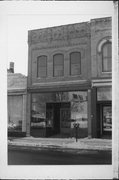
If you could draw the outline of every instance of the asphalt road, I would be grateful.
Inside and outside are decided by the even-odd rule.
[[[111,151],[83,151],[79,150],[78,152],[71,151],[69,152],[63,152],[62,150],[56,151],[51,149],[49,150],[38,150],[36,151],[20,149],[9,149],[8,152],[8,165],[87,165],[91,164],[92,165],[111,164]]]

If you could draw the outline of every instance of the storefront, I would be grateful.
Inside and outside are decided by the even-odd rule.
[[[32,93],[31,98],[32,104],[31,109],[31,134],[32,136],[43,137],[55,136],[64,137],[70,137],[75,136],[75,133],[74,124],[77,123],[79,124],[79,134],[78,132],[79,137],[87,137],[88,135],[88,117],[87,108],[88,106],[87,91],[62,91],[64,92],[60,92],[40,93]]]
[[[92,98],[93,98],[92,108],[92,112],[93,130],[93,136],[95,136],[99,138],[101,137],[102,138],[104,137],[111,138],[112,132],[112,94],[111,79],[109,83],[109,81],[106,83],[105,81],[105,87],[103,84],[104,82],[93,82]],[[94,120],[94,119],[96,119],[95,123]],[[94,100],[95,98],[95,102]]]
[[[8,135],[11,136],[26,136],[26,112],[27,94],[27,77],[19,73],[8,73],[7,76],[7,80],[8,84],[7,89],[7,101],[8,119]]]

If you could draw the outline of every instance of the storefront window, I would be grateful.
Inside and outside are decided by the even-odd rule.
[[[103,131],[111,131],[112,129],[112,110],[111,106],[103,106]]]
[[[32,113],[31,124],[31,128],[40,129],[50,128],[53,132],[58,133],[64,132],[66,131],[70,133],[70,129],[73,128],[74,128],[74,123],[79,123],[80,125],[80,129],[85,129],[85,130],[87,134],[87,92],[83,91],[75,91],[73,92],[64,92],[44,93],[40,93],[32,94]]]
[[[102,88],[98,88],[97,91],[97,100],[100,101],[107,101],[108,100],[109,101],[110,100],[111,102],[112,98],[112,88],[110,87],[105,87],[107,88],[103,87]]]
[[[22,96],[18,95],[16,96],[8,96],[8,131],[11,132],[22,132],[22,127],[23,111],[23,103]]]
[[[83,91],[74,92],[76,91],[72,92],[69,92],[69,95],[71,103],[71,118],[72,122],[71,126],[73,129],[73,125],[75,122],[79,123],[81,129],[82,128],[87,128],[87,92]]]

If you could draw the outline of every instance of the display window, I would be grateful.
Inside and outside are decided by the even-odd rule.
[[[32,130],[40,132],[40,130],[46,130],[51,131],[54,133],[70,132],[70,129],[74,128],[74,123],[79,123],[80,125],[80,129],[85,130],[87,135],[88,128],[87,109],[87,92],[85,91],[71,91],[67,92],[61,92],[41,93],[33,93],[32,96],[32,103],[31,122],[31,133],[32,131]]]
[[[103,114],[102,112],[103,118],[103,131],[111,131],[112,129],[112,110],[111,106],[103,106]]]

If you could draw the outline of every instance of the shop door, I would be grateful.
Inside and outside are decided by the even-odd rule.
[[[50,135],[60,134],[61,132],[61,128],[69,128],[70,124],[69,126],[70,114],[70,103],[68,102],[59,102],[55,103],[46,103],[46,136],[52,136]]]
[[[112,133],[112,108],[111,103],[101,103],[97,105],[97,134],[100,139],[100,137],[105,138],[110,138]]]
[[[60,109],[61,103],[54,103],[54,120],[53,118],[54,124],[54,134],[59,134],[60,132]]]
[[[60,132],[60,109],[61,103],[47,103],[46,106],[46,136],[51,136],[57,134],[61,133]]]

